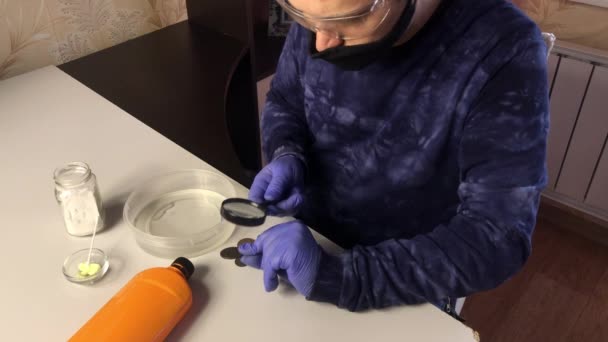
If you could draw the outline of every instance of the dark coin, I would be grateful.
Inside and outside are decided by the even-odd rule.
[[[229,247],[224,249],[220,252],[220,256],[225,259],[229,259],[230,260],[239,258],[241,255],[238,251],[237,247]]]
[[[255,242],[255,240],[250,238],[243,238],[245,239],[241,239],[237,244],[238,248],[239,247],[244,244],[251,243]]]
[[[243,263],[240,259],[240,257],[236,259],[235,260],[235,265],[239,267],[243,267],[247,266],[247,265]]]

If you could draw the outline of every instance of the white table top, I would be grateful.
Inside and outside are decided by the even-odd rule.
[[[64,258],[73,251],[88,247],[89,239],[68,236],[63,225],[59,208],[54,199],[52,173],[55,168],[69,161],[86,161],[97,175],[103,199],[111,217],[121,217],[124,199],[138,181],[166,171],[187,168],[214,169],[207,164],[143,124],[55,67],[48,67],[0,83],[0,156],[2,160],[0,205],[3,236],[0,240],[3,274],[0,295],[0,334],[5,341],[65,341],[134,275],[145,268],[168,265],[171,261],[148,255],[138,247],[126,224],[121,219],[96,237],[96,245],[109,255],[111,268],[105,278],[92,286],[73,285],[62,277],[61,266]],[[220,259],[219,250],[192,260],[197,269],[191,280],[194,297],[193,308],[170,336],[170,340],[191,341],[374,341],[386,339],[402,341],[474,341],[472,330],[430,305],[403,307],[360,313],[351,313],[327,304],[311,302],[282,285],[275,293],[264,293],[261,271],[249,268],[237,268],[231,261]],[[238,228],[226,245],[234,245],[242,237],[255,237],[264,229],[280,221],[272,217],[262,228],[250,229]],[[337,249],[329,241],[317,235],[321,244],[332,251]],[[235,182],[238,196],[245,197],[248,190]]]

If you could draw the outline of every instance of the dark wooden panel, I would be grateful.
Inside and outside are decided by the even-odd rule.
[[[61,69],[143,122],[244,185],[250,185],[251,176],[242,165],[233,146],[250,144],[251,156],[258,156],[257,141],[232,141],[230,136],[240,139],[238,135],[230,134],[226,120],[225,101],[233,74],[248,52],[246,45],[234,38],[203,28],[190,26],[188,22],[183,22],[60,66]],[[251,106],[251,100],[244,99],[242,108],[231,108],[236,116],[240,115],[248,122],[252,122],[250,116],[257,117],[255,106]],[[247,97],[256,95],[251,92],[240,95]],[[250,128],[257,133],[257,124]]]
[[[542,274],[535,274],[530,281],[528,289],[517,298],[514,298],[513,307],[510,315],[505,318],[500,328],[501,331],[512,331],[512,334],[495,334],[493,338],[487,340],[498,342],[527,341],[566,341],[566,337],[573,325],[575,316],[570,313],[580,313],[586,304],[588,297]],[[524,322],[534,322],[534,324],[524,324]]]
[[[608,246],[608,221],[603,220],[593,215],[588,214],[573,207],[552,199],[547,196],[543,196],[541,202],[539,213],[539,217],[548,223],[552,226],[558,227],[583,236],[591,240]]]
[[[560,229],[542,220],[538,225],[534,234],[532,255],[521,272],[496,289],[473,295],[467,299],[462,314],[469,326],[480,332],[482,341],[510,341],[526,342],[549,341],[604,341],[608,329],[604,328],[608,306],[607,294],[608,290],[608,248],[578,235]]]
[[[250,58],[249,53],[243,59],[244,62],[240,63],[234,73],[230,83],[226,98],[226,121],[232,138],[233,146],[244,168],[249,172],[248,176],[252,179],[261,168],[260,140],[259,121],[257,111],[257,89],[252,89],[253,72],[251,64],[244,61]],[[255,90],[256,96],[250,96]],[[252,147],[256,147],[255,152]]]
[[[275,73],[277,64],[285,41],[285,37],[268,37],[266,27],[262,26],[257,26],[255,33],[255,58],[254,60],[255,64],[257,81],[261,80]]]
[[[189,21],[195,25],[212,29],[237,38],[248,45],[252,52],[251,61],[255,79],[260,80],[274,73],[278,59],[285,41],[284,37],[268,37],[269,0],[186,0],[189,17]]]
[[[608,341],[608,316],[608,310],[607,306],[608,300],[608,269],[598,283],[594,291],[593,297],[583,311],[576,321],[566,341]]]
[[[216,31],[227,34],[240,40],[244,43],[250,44],[253,39],[251,27],[253,26],[253,12],[251,0],[187,0],[186,2],[188,13],[189,21],[194,24],[209,28]]]

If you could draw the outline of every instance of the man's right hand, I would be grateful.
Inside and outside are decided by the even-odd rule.
[[[303,197],[302,193],[304,185],[305,175],[305,165],[301,160],[292,155],[284,155],[274,160],[258,173],[254,180],[249,193],[249,199],[257,203],[264,204],[272,203],[268,207],[268,214],[278,216],[294,216],[299,210],[303,201]]]

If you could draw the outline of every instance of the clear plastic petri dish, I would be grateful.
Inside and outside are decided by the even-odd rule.
[[[164,258],[193,257],[210,252],[226,242],[232,234],[235,228],[234,224],[222,219],[220,212],[222,202],[227,198],[235,196],[235,188],[226,177],[210,171],[202,170],[180,170],[153,178],[140,185],[129,196],[125,205],[123,215],[125,220],[133,232],[138,245],[145,251],[153,255]]]

